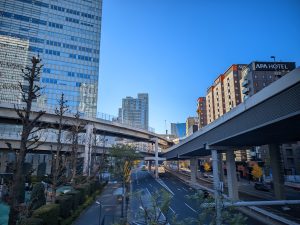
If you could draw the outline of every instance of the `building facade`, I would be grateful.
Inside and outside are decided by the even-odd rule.
[[[214,86],[212,86],[208,88],[206,98],[206,104],[207,120],[207,124],[208,124],[214,121],[215,120],[214,103],[214,94],[213,89],[214,91]]]
[[[139,128],[148,130],[149,126],[149,103],[148,94],[146,93],[139,93],[137,98],[129,97],[122,99],[122,108],[119,109],[119,121],[126,124]]]
[[[193,133],[199,129],[195,129],[198,128],[198,124],[199,122],[197,117],[188,117],[186,121],[186,136],[188,136],[192,134]]]
[[[277,80],[289,72],[296,68],[295,62],[262,62],[252,61],[248,66],[243,69],[242,74],[242,78],[240,83],[241,85],[241,95],[243,100],[253,95],[267,86],[273,82]]]
[[[224,85],[223,81],[224,79],[224,75],[222,74],[223,75],[219,75],[217,79],[214,82],[214,87],[213,91],[214,93],[213,95],[214,99],[214,103],[213,108],[214,106],[215,119],[217,119],[225,113],[225,106],[224,89]]]
[[[179,138],[185,137],[186,133],[186,124],[184,123],[171,123],[171,135],[174,135]]]
[[[241,99],[240,84],[241,74],[242,70],[246,67],[246,64],[235,64],[231,66],[230,66],[228,70],[224,73],[223,88],[224,86],[224,96],[225,112],[227,112],[241,103]]]
[[[206,102],[206,98],[204,97],[199,97],[197,101],[197,110],[198,118],[199,122],[198,127],[201,128],[207,125],[207,115]]]
[[[71,111],[79,111],[86,116],[96,117],[98,86],[99,62],[100,36],[102,12],[102,0],[89,1],[81,0],[66,0],[62,2],[51,0],[2,0],[0,3],[0,41],[1,47],[0,64],[1,75],[0,78],[1,83],[11,84],[1,89],[1,101],[5,102],[16,103],[20,101],[18,94],[13,94],[9,98],[7,93],[19,92],[18,88],[13,90],[14,82],[13,78],[20,76],[20,70],[30,63],[31,57],[39,55],[42,60],[43,67],[39,83],[43,87],[42,95],[35,104],[40,107],[55,108],[60,95],[64,93]],[[4,53],[8,56],[4,58]]]

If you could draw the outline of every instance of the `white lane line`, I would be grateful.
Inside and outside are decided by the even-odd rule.
[[[175,195],[172,191],[161,179],[157,179],[156,181],[168,191],[173,195]]]
[[[172,214],[176,214],[174,210],[169,206],[169,209],[174,213]]]
[[[185,204],[186,206],[196,213],[198,212],[195,210],[190,206],[186,203]]]
[[[183,190],[187,192],[189,191],[183,187],[182,188]]]
[[[179,188],[176,189],[179,191],[181,191],[181,189]]]

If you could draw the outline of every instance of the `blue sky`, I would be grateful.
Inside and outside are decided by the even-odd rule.
[[[165,133],[165,119],[170,132],[170,122],[184,122],[188,116],[196,116],[196,101],[199,96],[205,96],[207,89],[218,75],[224,73],[231,64],[238,63],[249,63],[254,60],[271,61],[270,56],[275,55],[278,61],[295,61],[298,68],[300,65],[300,0],[253,0],[249,1],[231,0],[103,0],[102,25],[102,33],[100,49],[100,62],[98,111],[110,114],[117,115],[122,99],[127,96],[136,97],[137,93],[149,93],[149,125],[159,133]]]

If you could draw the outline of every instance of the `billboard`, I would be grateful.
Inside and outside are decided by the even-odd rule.
[[[258,71],[282,71],[282,70],[286,71],[290,71],[296,68],[295,63],[296,62],[254,62],[253,65],[253,70]]]

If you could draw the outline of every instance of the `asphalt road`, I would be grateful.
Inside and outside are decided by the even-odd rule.
[[[157,180],[153,178],[151,174],[147,171],[142,171],[137,169],[132,172],[132,192],[135,193],[140,191],[143,197],[141,198],[149,201],[154,194],[154,193],[163,188],[169,192],[172,196],[168,214],[163,217],[171,218],[176,215],[176,222],[183,221],[188,218],[197,218],[200,212],[199,207],[195,201],[188,198],[187,199],[187,195],[193,195],[196,191],[183,182],[175,176],[167,172]],[[141,206],[140,199],[136,198],[133,198],[130,205],[131,216],[132,220],[138,221],[142,221],[143,214]],[[250,224],[260,225],[261,223],[248,217],[247,223]],[[172,221],[168,223],[172,225]]]

